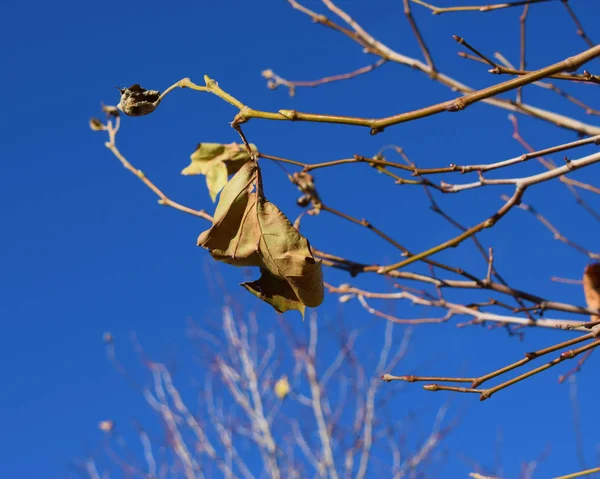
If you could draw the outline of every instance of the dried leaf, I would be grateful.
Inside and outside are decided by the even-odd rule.
[[[209,192],[212,200],[216,202],[216,198],[227,182],[228,176],[237,172],[244,164],[250,160],[250,156],[244,145],[233,143],[229,144],[209,143],[200,143],[191,156],[191,164],[181,171],[182,175],[205,175]],[[254,152],[258,152],[255,145],[249,145]]]
[[[588,308],[596,310],[600,310],[600,263],[595,263],[587,266],[584,271],[583,284],[584,294]],[[595,321],[600,320],[600,316],[592,315],[591,317],[591,321]]]
[[[120,115],[119,110],[116,106],[106,105],[102,104],[102,109],[108,118],[118,118]]]
[[[284,375],[275,383],[274,388],[275,395],[280,399],[283,399],[290,393],[291,389],[287,376]]]
[[[94,117],[90,119],[89,124],[90,128],[94,131],[102,131],[106,129],[106,128],[102,122],[97,118]]]
[[[320,261],[315,260],[308,242],[273,203],[267,201],[263,195],[259,167],[254,161],[245,163],[223,189],[214,216],[212,227],[199,236],[197,244],[208,250],[215,260],[238,266],[256,266],[260,268],[261,274],[260,279],[241,285],[253,294],[272,305],[279,312],[298,309],[304,317],[305,307],[316,307],[322,303],[324,295],[323,281]]]
[[[223,190],[213,217],[213,226],[198,237],[198,244],[208,250],[216,260],[239,266],[252,266],[258,263],[257,255],[259,239],[253,241],[241,241],[243,234],[252,235],[251,231],[243,231],[253,229],[250,223],[254,216],[246,214],[247,209],[251,209],[256,203],[255,195],[250,194],[254,186],[254,172],[247,168],[242,168],[227,184]]]
[[[217,161],[218,162],[212,161],[213,165],[206,174],[206,181],[210,196],[214,203],[218,194],[223,188],[227,184],[228,178],[228,171],[227,167],[223,162]]]

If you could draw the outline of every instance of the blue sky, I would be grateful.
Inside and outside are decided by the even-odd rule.
[[[355,80],[299,91],[293,99],[282,89],[269,92],[259,72],[269,67],[285,78],[307,80],[350,71],[373,61],[351,40],[312,23],[282,0],[123,4],[119,2],[20,2],[6,0],[0,22],[2,57],[1,175],[3,233],[0,237],[0,313],[5,338],[0,354],[4,377],[0,405],[2,465],[4,477],[65,477],[72,459],[84,457],[102,441],[95,424],[108,416],[126,422],[145,405],[110,368],[101,339],[104,330],[123,338],[134,330],[152,356],[163,360],[178,357],[181,380],[197,375],[185,337],[186,318],[202,321],[217,316],[223,300],[207,286],[217,270],[236,299],[261,314],[261,324],[274,325],[276,315],[238,287],[243,273],[230,267],[214,267],[208,254],[194,245],[206,223],[157,205],[154,197],[103,147],[104,134],[89,131],[88,117],[100,115],[100,103],[116,104],[120,87],[137,83],[159,91],[187,75],[199,83],[205,73],[220,82],[220,86],[254,108],[274,111],[287,107],[304,111],[378,117],[410,110],[452,98],[453,93],[418,72],[391,64]],[[441,115],[393,127],[374,137],[361,128],[251,120],[243,130],[263,152],[310,163],[374,153],[386,144],[397,144],[422,167],[499,161],[524,152],[514,140],[506,112],[476,104],[463,112]],[[439,477],[463,477],[470,468],[455,458],[459,451],[493,468],[497,431],[503,431],[502,458],[507,477],[516,477],[522,461],[536,458],[549,444],[552,453],[539,467],[539,478],[578,469],[568,385],[558,385],[556,369],[480,404],[475,397],[453,397],[453,406],[466,413],[447,444],[453,458]],[[177,201],[199,208],[213,209],[202,179],[179,176],[197,142],[237,142],[236,132],[227,126],[236,111],[214,96],[190,91],[176,91],[149,117],[124,119],[118,142],[121,151]],[[360,165],[319,171],[315,174],[321,195],[334,208],[366,218],[417,252],[455,235],[453,228],[430,212],[423,191],[400,187]],[[497,267],[512,285],[562,301],[583,304],[580,287],[551,283],[550,275],[580,278],[588,258],[560,243],[530,216],[518,209],[480,240],[494,246]],[[455,327],[454,323],[418,327],[405,368],[428,374],[479,374],[520,358],[522,353],[567,337],[554,332],[528,331],[522,343],[500,331]],[[457,57],[460,48],[450,36],[458,33],[484,52],[500,51],[512,61],[518,61],[518,8],[486,14],[451,14],[435,17],[415,6],[413,11],[440,69],[477,88],[499,80],[485,73],[486,67]],[[586,49],[559,1],[531,7],[528,29],[531,68],[545,66]],[[303,234],[322,249],[363,261],[385,263],[398,260],[398,253],[366,230],[323,215],[303,222]],[[403,54],[419,56],[418,47],[402,14],[401,1],[351,0],[340,2],[368,31]],[[576,204],[567,189],[555,182],[539,186],[526,197],[567,236],[593,250],[598,224]],[[463,223],[473,224],[497,209],[507,189],[488,188],[441,199],[441,205]],[[301,211],[295,204],[296,192],[276,165],[264,161],[265,194],[293,219]],[[530,118],[520,119],[522,134],[538,148],[576,139],[574,134]],[[550,92],[532,87],[525,90],[526,100],[598,125],[600,121]],[[600,390],[593,371],[599,359],[593,355],[578,378],[581,410],[590,410]],[[421,404],[432,413],[450,396],[426,393],[415,385],[397,399],[403,412]],[[470,244],[441,254],[438,258],[484,275],[486,266]],[[381,331],[382,323],[352,302],[343,308],[347,328],[369,325]],[[593,39],[600,38],[593,20],[600,12],[597,2],[580,0],[572,3]],[[587,465],[594,465],[597,436],[591,421],[583,424]],[[318,313],[324,324],[336,317],[340,305],[330,296]],[[402,318],[430,315],[426,309],[397,303],[395,313]],[[391,290],[388,282],[366,277],[352,283],[376,291]],[[595,87],[564,87],[598,107]],[[334,284],[350,281],[345,274],[325,270],[327,281]],[[284,317],[299,330],[308,326],[293,312]],[[595,166],[576,176],[591,181],[599,168]],[[514,170],[522,174],[541,170],[533,164]],[[451,297],[467,303],[474,297],[462,292]],[[320,10],[320,1],[307,0],[306,5]],[[588,194],[585,199],[598,208],[598,199]],[[364,348],[377,347],[366,337]],[[598,59],[588,66],[597,73]]]

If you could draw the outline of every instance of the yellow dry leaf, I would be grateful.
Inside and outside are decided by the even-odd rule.
[[[235,174],[245,163],[251,160],[251,157],[244,145],[233,143],[229,144],[209,143],[200,143],[191,156],[191,164],[181,171],[182,175],[204,175],[211,199],[215,202],[217,196],[228,182],[229,175]],[[251,143],[250,148],[255,154],[258,151],[255,145]]]
[[[283,399],[290,393],[291,389],[287,376],[284,375],[276,382],[274,387],[274,391],[276,395],[279,399]]]
[[[596,310],[600,309],[600,263],[596,263],[589,265],[585,268],[583,278],[583,285],[584,293],[587,305],[588,308]],[[592,315],[590,319],[594,321],[600,320],[600,316]]]

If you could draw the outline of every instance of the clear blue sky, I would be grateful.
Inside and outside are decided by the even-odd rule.
[[[4,340],[0,352],[3,375],[0,400],[0,460],[3,478],[65,477],[72,459],[84,457],[102,441],[95,424],[108,416],[123,422],[149,414],[136,410],[144,404],[112,370],[105,357],[101,336],[106,329],[121,338],[133,330],[156,359],[186,358],[185,320],[217,315],[220,304],[207,287],[208,254],[194,245],[204,223],[156,204],[155,198],[103,147],[104,135],[89,130],[88,117],[100,115],[100,103],[114,104],[119,100],[115,87],[141,83],[144,87],[161,90],[186,75],[200,83],[205,73],[250,106],[267,110],[287,109],[377,117],[410,110],[451,98],[454,93],[407,68],[393,64],[351,81],[298,92],[292,100],[283,89],[271,93],[259,73],[267,67],[286,78],[306,80],[353,70],[372,61],[353,42],[308,20],[282,0],[145,2],[20,2],[8,0],[3,3],[0,31],[2,66],[1,164],[0,313]],[[442,115],[391,128],[375,137],[356,127],[252,121],[244,131],[263,152],[307,162],[331,160],[355,154],[372,155],[385,144],[398,144],[422,167],[499,161],[521,153],[505,111],[478,104],[462,112]],[[465,413],[460,426],[447,443],[452,458],[439,477],[464,477],[470,468],[455,457],[460,452],[493,468],[496,460],[496,435],[502,430],[501,457],[508,477],[516,477],[522,461],[534,459],[550,445],[552,453],[539,467],[537,478],[578,470],[568,386],[558,385],[556,369],[480,403],[475,397],[454,397],[453,407]],[[118,142],[123,153],[178,201],[211,210],[203,179],[179,176],[197,142],[237,142],[237,135],[228,125],[235,111],[214,96],[178,90],[152,116],[124,119]],[[341,167],[316,174],[322,196],[333,207],[367,219],[418,252],[456,233],[430,211],[421,190],[399,187],[363,167]],[[566,302],[584,303],[580,287],[551,283],[550,275],[579,278],[588,258],[559,243],[531,217],[518,209],[480,239],[494,246],[498,268],[512,285]],[[422,374],[480,374],[519,358],[522,353],[564,338],[561,334],[529,330],[523,343],[498,330],[457,329],[451,324],[418,327],[406,369],[422,364]],[[484,52],[502,51],[510,60],[518,61],[518,8],[496,13],[434,16],[415,6],[414,13],[441,69],[474,86],[483,88],[499,78],[485,75],[486,67],[457,58],[452,34],[460,34]],[[559,2],[532,6],[528,34],[531,68],[544,66],[586,49]],[[396,252],[367,231],[326,216],[305,221],[305,234],[324,249],[365,261],[382,263],[399,259]],[[572,239],[594,250],[598,224],[576,205],[568,190],[555,182],[538,188],[526,198]],[[375,36],[401,52],[416,56],[420,53],[402,13],[401,0],[340,1]],[[442,199],[442,204],[460,221],[473,225],[500,206],[500,194],[510,190],[492,188]],[[293,218],[298,214],[296,194],[278,167],[264,163],[266,195]],[[577,138],[574,134],[525,117],[521,122],[523,134],[534,146],[543,147]],[[527,100],[598,125],[600,121],[550,93],[531,87],[525,91]],[[600,363],[596,353],[578,378],[581,411],[591,411],[600,392],[595,369]],[[398,409],[406,412],[419,405],[433,412],[449,395],[425,393],[416,385],[398,399]],[[222,266],[221,271],[231,291],[272,325],[276,316],[237,286],[243,273]],[[444,260],[485,275],[484,263],[469,245],[439,255]],[[600,6],[592,0],[571,1],[595,41]],[[583,421],[587,465],[594,465],[598,438],[594,419]],[[349,327],[379,321],[351,302],[344,311]],[[399,304],[395,312],[401,318],[432,314],[422,308]],[[379,292],[391,289],[386,282],[364,277],[353,283]],[[339,310],[335,298],[328,298],[319,313],[324,322]],[[599,106],[597,90],[565,87]],[[346,275],[326,270],[326,279],[335,285],[350,280]],[[577,177],[593,181],[599,171],[597,165]],[[199,372],[191,364],[178,373],[183,379]],[[298,314],[290,313],[285,319],[303,328]],[[467,302],[474,296],[458,294],[451,297]],[[540,171],[534,163],[518,172]],[[320,1],[306,0],[310,8],[320,8]],[[588,65],[597,74],[599,60]],[[597,197],[585,198],[600,207]]]

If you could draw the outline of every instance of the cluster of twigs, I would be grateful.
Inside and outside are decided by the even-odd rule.
[[[391,406],[400,388],[388,392],[377,378],[373,377],[358,352],[360,331],[337,330],[336,340],[340,342],[339,353],[328,363],[321,359],[323,353],[318,346],[319,329],[315,315],[310,316],[307,339],[301,339],[286,328],[265,332],[253,314],[234,313],[234,305],[224,308],[219,320],[203,320],[203,324],[191,323],[187,333],[199,353],[200,366],[205,370],[202,384],[198,384],[199,408],[191,406],[176,384],[182,382],[171,375],[174,368],[150,359],[134,336],[133,344],[143,367],[150,375],[149,383],[140,382],[117,356],[115,339],[110,333],[104,334],[108,357],[114,367],[141,395],[163,424],[164,436],[151,433],[139,423],[134,423],[143,452],[141,456],[135,452],[137,445],[129,443],[129,427],[109,419],[101,422],[98,427],[106,434],[103,446],[78,467],[91,479],[98,479],[119,470],[128,477],[150,479],[177,477],[192,479],[215,476],[251,478],[366,477],[368,473],[399,479],[429,470],[436,464],[443,440],[457,422],[445,418],[447,407],[443,406],[438,412],[432,428],[422,441],[415,444],[406,437],[411,422],[410,415],[391,424],[381,413]],[[405,356],[412,331],[405,330],[399,342],[394,341],[399,329],[388,323],[376,364],[377,372],[396,366]],[[384,450],[392,459],[390,464],[381,463],[376,456]]]
[[[600,57],[600,47],[591,41],[567,0],[559,1],[588,47],[579,54],[539,69],[527,69],[526,47],[526,20],[533,9],[558,0],[527,0],[478,6],[438,7],[419,0],[403,0],[404,12],[421,50],[423,60],[407,56],[380,42],[332,0],[322,0],[323,5],[334,19],[312,10],[296,0],[287,0],[292,7],[316,23],[348,37],[376,59],[367,66],[351,72],[309,81],[294,81],[283,78],[270,69],[262,71],[270,88],[286,87],[293,96],[298,89],[347,80],[393,63],[416,69],[460,95],[440,103],[382,118],[364,118],[286,110],[272,112],[254,109],[228,93],[214,80],[206,76],[204,86],[185,78],[153,97],[153,109],[174,89],[185,88],[214,94],[239,110],[232,121],[252,159],[272,161],[300,169],[289,179],[304,194],[298,204],[309,207],[309,215],[329,214],[366,228],[399,250],[403,260],[390,264],[366,264],[317,249],[314,254],[326,266],[346,271],[353,277],[362,274],[375,274],[397,281],[395,293],[378,293],[346,285],[325,285],[330,293],[339,295],[342,301],[357,300],[369,313],[396,323],[406,324],[445,322],[456,316],[466,316],[469,322],[458,325],[484,324],[501,326],[513,333],[524,327],[552,328],[579,333],[575,338],[526,354],[524,358],[490,373],[475,377],[430,377],[383,375],[383,380],[427,381],[426,391],[444,390],[478,394],[483,401],[505,388],[575,357],[587,358],[600,343],[597,265],[586,268],[584,281],[588,306],[567,304],[509,286],[494,264],[493,250],[482,245],[477,234],[493,227],[516,208],[529,212],[560,241],[582,253],[589,260],[599,260],[600,255],[569,239],[535,208],[523,201],[527,191],[555,179],[567,187],[577,202],[594,218],[600,221],[600,215],[580,195],[581,190],[600,195],[600,187],[566,176],[600,162],[600,152],[583,155],[575,154],[578,148],[600,144],[600,126],[580,120],[524,102],[523,88],[530,85],[551,90],[579,107],[592,117],[598,115],[598,110],[548,81],[599,88],[600,76],[582,68],[592,60]],[[373,135],[395,125],[446,112],[458,112],[479,101],[509,111],[515,128],[514,138],[527,150],[521,155],[484,164],[444,165],[433,168],[420,168],[398,147],[393,148],[402,158],[401,162],[392,161],[386,149],[374,156],[361,154],[317,164],[276,156],[264,151],[252,152],[242,129],[245,122],[253,120],[298,121],[341,124],[367,127]],[[390,177],[396,184],[423,188],[434,211],[460,231],[457,235],[435,246],[414,253],[370,222],[330,207],[316,189],[311,175],[318,170],[343,165],[368,165]],[[508,8],[523,7],[520,22],[521,54],[517,68],[500,53],[488,56],[459,36],[454,39],[469,52],[459,52],[462,57],[487,65],[491,74],[511,78],[477,91],[439,70],[411,11],[411,3],[428,9],[434,14],[475,11],[486,12]],[[464,226],[441,208],[436,198],[449,194],[466,194],[470,190],[503,186],[512,188],[512,194],[504,197],[501,207],[473,226]],[[92,128],[108,132],[107,146],[125,167],[141,179],[159,198],[160,203],[210,221],[212,217],[203,210],[193,209],[173,201],[125,158],[115,144],[121,117],[116,109],[107,107],[107,122],[93,120]],[[582,139],[560,144],[547,144],[541,149],[532,148],[519,133],[517,118],[514,114],[526,115],[577,133]],[[471,240],[487,264],[487,276],[480,277],[463,269],[436,261],[435,254]],[[372,300],[408,300],[412,303],[445,310],[445,314],[438,318],[403,319],[384,313],[370,304]],[[488,291],[496,296],[485,303],[459,304],[445,299],[442,292],[447,289]],[[495,386],[481,388],[483,384],[543,356],[567,349],[549,362]],[[535,161],[544,168],[536,175],[491,178],[488,173]],[[583,320],[540,317],[549,311],[581,315]],[[434,287],[436,294],[406,287],[407,280]],[[429,274],[410,272],[408,267],[418,262],[429,266]],[[575,157],[565,157],[559,166],[546,156],[568,153]],[[463,383],[469,387],[438,384],[444,382]],[[515,91],[515,99],[497,97]],[[471,175],[470,181],[462,181],[463,175]]]

